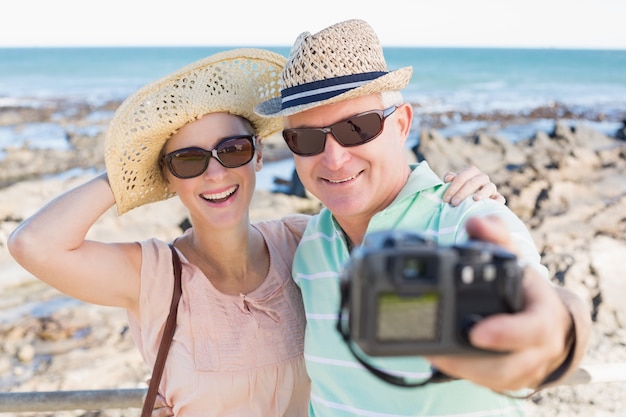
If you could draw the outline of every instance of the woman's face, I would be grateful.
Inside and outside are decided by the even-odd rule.
[[[192,223],[197,227],[203,224],[214,228],[226,228],[248,220],[249,206],[255,189],[256,173],[262,166],[261,149],[257,149],[250,161],[241,166],[234,168],[226,168],[210,154],[207,168],[197,176],[183,179],[173,175],[168,166],[164,168],[164,174],[169,185],[169,190],[176,193],[189,211]],[[182,128],[167,141],[164,150],[164,155],[190,147],[200,148],[210,152],[226,139],[237,136],[254,134],[252,127],[243,118],[225,113],[212,113],[186,125]],[[226,151],[218,154],[228,165],[232,158]]]

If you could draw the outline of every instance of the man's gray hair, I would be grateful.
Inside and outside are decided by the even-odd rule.
[[[404,100],[401,92],[397,90],[387,90],[380,93],[381,100],[383,108],[387,108],[393,105],[401,104]]]

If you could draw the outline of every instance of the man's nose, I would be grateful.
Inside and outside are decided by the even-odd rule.
[[[336,169],[341,168],[345,162],[349,159],[350,155],[348,148],[341,145],[330,131],[326,133],[326,140],[325,147],[323,152],[323,156],[325,163],[328,167],[332,169]]]

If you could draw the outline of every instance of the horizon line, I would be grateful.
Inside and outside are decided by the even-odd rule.
[[[182,44],[130,44],[126,45],[114,44],[99,44],[95,45],[83,44],[70,45],[66,44],[17,45],[4,45],[0,44],[0,49],[51,49],[56,48],[60,49],[101,48],[210,48],[281,48],[290,49],[292,45],[272,44],[259,45],[245,44],[224,44],[220,45]],[[626,46],[621,47],[613,46],[572,46],[556,45],[536,46],[528,45],[526,46],[514,45],[509,46],[505,45],[415,45],[393,44],[383,44],[382,48],[392,48],[455,49],[506,49],[535,50],[581,50],[614,51],[626,51]]]

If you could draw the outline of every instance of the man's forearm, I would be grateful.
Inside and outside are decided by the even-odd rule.
[[[556,385],[563,380],[569,375],[574,372],[584,357],[586,352],[589,340],[591,328],[591,316],[584,302],[569,289],[561,287],[554,288],[569,312],[573,327],[573,343],[566,342],[566,348],[560,364],[551,374],[546,377],[540,388]]]

